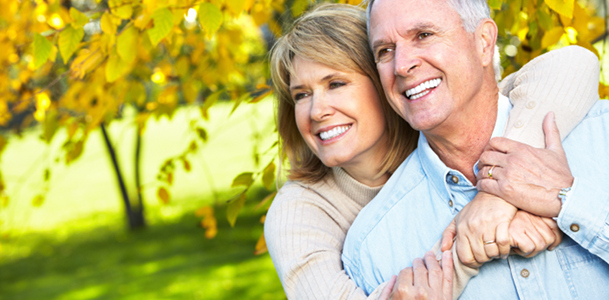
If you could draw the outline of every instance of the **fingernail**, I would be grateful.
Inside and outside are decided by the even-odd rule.
[[[507,260],[508,255],[506,254],[504,255],[502,255],[501,258],[505,260],[506,258]]]
[[[550,251],[554,250],[555,246],[552,246],[547,249],[549,251]]]

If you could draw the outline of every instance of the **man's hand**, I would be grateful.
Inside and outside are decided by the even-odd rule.
[[[441,267],[432,252],[426,252],[424,259],[418,258],[413,261],[413,266],[403,269],[399,274],[388,299],[427,299],[448,300],[452,300],[453,278],[453,261],[451,251],[445,251],[442,256]],[[384,299],[386,292],[387,286],[379,299]],[[392,283],[393,277],[388,286]]]
[[[546,142],[546,149],[539,149],[504,138],[493,138],[483,153],[480,158],[477,187],[479,191],[489,193],[499,197],[519,208],[533,214],[545,217],[557,217],[561,208],[561,203],[558,197],[559,192],[563,188],[571,187],[574,179],[571,173],[554,119],[554,115],[551,111],[544,119],[543,126]]]
[[[488,231],[480,227],[476,228],[478,233],[467,232],[461,234],[473,238],[461,239],[461,241],[466,241],[465,245],[461,245],[459,238],[455,243],[460,260],[465,265],[471,267],[478,267],[485,262],[493,258],[498,258],[496,253],[499,247],[499,255],[504,259],[512,248],[516,254],[526,257],[532,257],[546,249],[553,250],[562,240],[563,235],[555,221],[550,218],[539,217],[521,210],[516,212],[508,227],[508,231],[509,247],[503,248],[503,240],[496,240],[494,244],[490,240],[482,239],[491,243],[483,243],[482,247],[469,241],[477,241],[478,245],[480,240],[474,236],[482,234],[489,237],[491,233],[483,234]],[[475,199],[461,211],[466,213],[466,217],[458,215],[445,230],[443,234],[441,250],[444,251],[450,250],[453,246],[453,241],[457,233],[457,221],[464,224],[478,221],[464,219],[477,216],[472,212],[484,210],[484,205],[488,205],[494,203],[490,197],[487,201],[474,202]],[[504,231],[492,223],[485,224],[491,228],[495,228],[499,231]],[[473,249],[479,252],[483,250],[486,253],[476,253]],[[496,198],[497,204],[502,204],[498,200],[504,201]],[[505,222],[501,218],[496,222]],[[469,226],[460,226],[468,230]],[[470,259],[474,256],[475,262]],[[480,207],[474,207],[480,205]]]
[[[546,249],[553,250],[562,240],[563,235],[555,221],[550,218],[546,218],[533,215],[527,212],[520,210],[516,214],[509,227],[509,233],[511,240],[511,244],[515,253],[524,257],[533,257]]]
[[[511,246],[511,241],[509,237],[509,226],[517,211],[517,208],[498,197],[483,192],[479,192],[474,199],[461,210],[453,222],[445,231],[443,235],[442,252],[450,249],[450,242],[456,234],[455,246],[457,247],[457,254],[460,260],[464,265],[475,268],[479,267],[484,263],[494,258],[505,257],[509,254]]]

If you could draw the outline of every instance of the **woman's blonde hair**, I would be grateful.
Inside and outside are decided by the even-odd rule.
[[[288,179],[315,182],[320,180],[330,171],[309,148],[302,137],[296,125],[294,102],[290,93],[290,76],[295,73],[292,62],[296,55],[331,67],[340,71],[358,72],[369,77],[372,81],[379,96],[386,121],[388,147],[389,151],[382,162],[379,174],[392,173],[416,147],[419,132],[414,130],[399,116],[394,112],[385,98],[372,53],[368,46],[366,15],[363,8],[344,4],[321,4],[304,14],[294,22],[293,27],[282,36],[271,49],[270,60],[273,86],[277,99],[277,126],[280,138],[280,157],[282,161],[287,156],[291,167],[288,173]]]

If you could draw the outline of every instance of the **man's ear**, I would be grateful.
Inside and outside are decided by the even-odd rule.
[[[483,19],[478,26],[476,33],[477,45],[481,60],[484,67],[492,66],[492,62],[495,51],[495,47],[497,39],[498,31],[497,26],[492,19]]]

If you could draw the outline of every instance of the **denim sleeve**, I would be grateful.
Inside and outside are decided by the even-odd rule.
[[[584,178],[576,178],[571,193],[561,209],[557,222],[560,229],[567,235],[581,246],[600,258],[609,264],[609,191],[606,184],[600,184]]]

